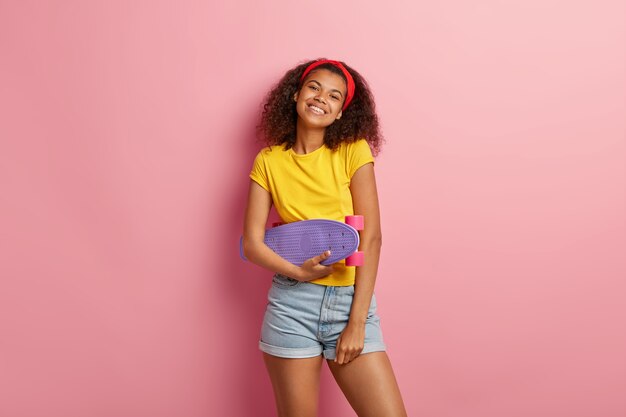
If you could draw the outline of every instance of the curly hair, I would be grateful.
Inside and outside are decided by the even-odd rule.
[[[296,142],[296,125],[298,116],[293,95],[302,88],[300,78],[306,68],[317,59],[302,63],[287,71],[265,96],[260,122],[256,127],[257,136],[269,146],[285,144],[285,149],[291,148]],[[368,142],[374,156],[378,154],[384,141],[380,128],[373,95],[365,79],[357,71],[340,61],[352,76],[355,84],[355,93],[348,107],[344,110],[340,119],[335,121],[325,129],[324,144],[329,148],[334,150],[343,142],[353,142],[362,138]],[[323,68],[339,75],[347,82],[345,76],[341,70],[332,64],[326,63],[315,68]]]

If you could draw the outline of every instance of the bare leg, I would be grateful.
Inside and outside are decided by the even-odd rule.
[[[323,360],[321,355],[311,358],[281,358],[263,352],[264,361],[272,383],[279,417],[316,417],[318,409],[319,386],[321,367]]]
[[[349,402],[359,417],[406,417],[407,415],[396,379],[390,362],[386,352],[373,352],[360,355],[352,361],[346,364],[337,364],[331,360],[327,361],[332,374]]]

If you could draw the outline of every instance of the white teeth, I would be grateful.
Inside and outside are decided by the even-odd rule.
[[[314,111],[319,114],[323,114],[324,112],[325,111],[316,106],[312,105],[311,105],[308,107]]]

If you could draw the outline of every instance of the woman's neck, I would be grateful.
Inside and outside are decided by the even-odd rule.
[[[292,148],[296,154],[306,154],[312,152],[324,145],[324,138],[325,128],[310,128],[304,127],[298,122],[297,128],[296,141]]]

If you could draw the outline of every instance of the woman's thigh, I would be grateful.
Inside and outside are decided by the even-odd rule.
[[[390,361],[386,352],[378,351],[360,355],[351,362],[344,364],[338,364],[331,360],[327,361],[331,372],[348,401],[359,417],[375,417],[379,416],[394,417],[403,417],[407,415],[396,379]]]
[[[281,358],[264,352],[263,355],[265,364],[268,371],[273,388],[277,409],[279,417],[289,417],[296,416],[300,417],[317,416],[321,365],[323,361],[322,355],[310,358]]]

